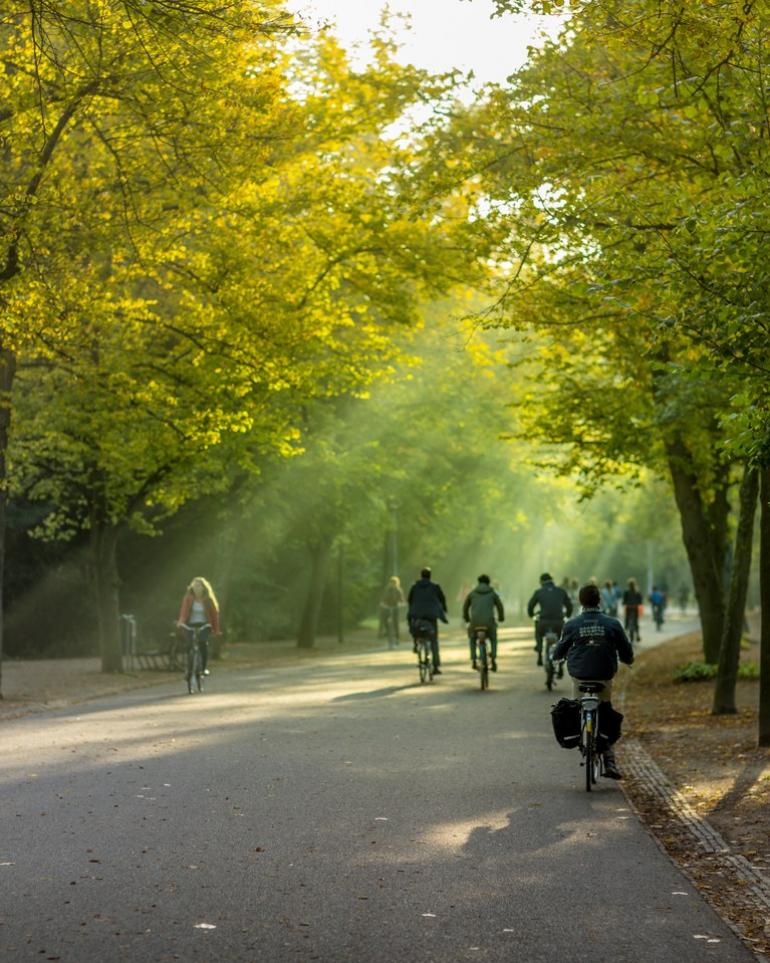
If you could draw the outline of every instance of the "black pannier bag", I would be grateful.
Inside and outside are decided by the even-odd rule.
[[[426,619],[421,618],[417,618],[412,621],[412,634],[415,639],[419,638],[423,638],[432,642],[436,634],[436,628],[431,622]]]
[[[560,745],[565,748],[575,748],[580,742],[580,706],[577,700],[562,698],[551,708],[551,718],[555,736]]]
[[[623,714],[615,710],[609,702],[601,702],[599,708],[598,721],[597,748],[599,752],[603,752],[620,738],[622,722],[624,718]]]

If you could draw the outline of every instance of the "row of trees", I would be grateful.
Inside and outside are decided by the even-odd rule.
[[[715,711],[734,711],[734,687],[757,494],[768,504],[767,286],[762,255],[766,209],[767,114],[764,63],[768,19],[761,5],[631,2],[620,11],[608,0],[573,3],[561,37],[532,52],[528,65],[466,109],[451,100],[458,77],[434,78],[396,63],[388,39],[376,39],[371,67],[354,71],[331,36],[305,37],[279,4],[123,0],[51,2],[38,9],[14,0],[0,18],[5,87],[0,95],[0,132],[5,162],[0,173],[0,482],[0,535],[8,497],[37,515],[38,535],[88,538],[104,668],[117,669],[117,542],[128,529],[150,534],[192,500],[223,492],[308,548],[312,572],[300,639],[312,641],[332,550],[361,542],[390,497],[411,517],[424,516],[422,555],[443,551],[442,534],[472,503],[486,522],[503,517],[513,539],[522,527],[511,507],[532,469],[488,441],[511,427],[540,445],[541,465],[579,480],[585,493],[665,472],[672,484],[703,622],[705,658],[721,663]],[[457,313],[458,298],[466,298],[464,313],[505,331],[506,351],[482,339],[465,362],[447,364],[445,313]],[[421,347],[427,394],[392,385],[387,396],[365,397],[377,381],[394,373],[423,310],[438,343]],[[770,658],[763,658],[761,738],[770,738]],[[404,119],[425,101],[434,107],[431,118],[404,136]],[[740,483],[741,518],[731,547],[730,493]],[[457,432],[435,431],[429,411],[432,403]],[[462,397],[472,418],[451,403]],[[762,511],[766,545],[770,512]]]
[[[190,502],[164,521],[159,534],[123,531],[116,547],[122,607],[139,618],[141,646],[155,649],[168,636],[184,586],[197,571],[211,578],[221,601],[228,641],[297,638],[303,646],[313,645],[316,635],[342,632],[375,615],[384,583],[391,574],[400,574],[406,587],[425,563],[431,564],[450,601],[450,620],[459,618],[459,599],[482,570],[499,582],[510,620],[516,620],[546,567],[559,578],[644,578],[651,565],[656,580],[666,580],[673,594],[689,578],[670,496],[664,485],[649,478],[631,492],[604,491],[582,506],[576,505],[573,484],[536,468],[528,443],[499,441],[510,425],[509,407],[522,389],[518,375],[506,366],[512,347],[458,319],[464,305],[450,301],[430,306],[424,328],[401,333],[408,358],[389,376],[376,382],[365,397],[326,399],[306,408],[302,454],[286,459],[264,458],[259,475],[237,471],[229,488]],[[35,567],[9,581],[8,651],[30,653],[92,652],[90,612],[82,608],[82,533],[69,543],[17,543],[15,531],[12,552]]]
[[[390,367],[399,350],[392,332],[414,322],[420,297],[444,289],[457,257],[438,222],[426,219],[393,175],[408,159],[388,129],[414,103],[444,96],[454,80],[435,80],[394,62],[384,41],[369,69],[353,72],[332,37],[305,38],[278,3],[213,3],[66,0],[35,7],[11,1],[0,18],[4,86],[0,98],[3,165],[0,171],[0,485],[0,541],[4,532],[6,499],[40,505],[38,534],[59,538],[88,532],[104,669],[118,669],[116,545],[125,527],[149,531],[191,499],[226,489],[241,475],[299,450],[308,411],[336,397],[355,395]]]
[[[633,475],[643,467],[667,472],[671,480],[702,618],[705,659],[720,666],[713,711],[732,712],[756,501],[762,492],[763,565],[766,576],[770,517],[770,374],[767,265],[763,247],[768,229],[768,148],[767,50],[770,26],[766,5],[750,2],[719,3],[585,0],[571,5],[562,35],[533,53],[527,66],[436,138],[463,158],[458,185],[477,191],[484,217],[468,229],[473,241],[499,264],[505,283],[486,319],[518,333],[535,369],[541,406],[535,419],[525,412],[526,428],[557,447],[553,459],[560,471],[579,472],[588,491],[612,477]],[[760,735],[770,743],[770,617],[764,616]],[[740,516],[734,546],[730,546],[730,488],[740,485]],[[534,2],[537,12],[552,13],[559,4]],[[770,613],[767,578],[762,579],[764,613]],[[521,3],[499,0],[499,12],[521,8]]]

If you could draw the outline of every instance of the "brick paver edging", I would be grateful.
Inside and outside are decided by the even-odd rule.
[[[678,825],[692,838],[697,852],[731,872],[741,883],[741,901],[750,904],[762,918],[767,919],[770,908],[770,880],[742,855],[732,852],[728,843],[692,806],[685,797],[667,778],[663,772],[637,740],[629,739],[623,741],[621,756],[624,769],[649,797],[653,798],[665,811],[670,819]],[[728,918],[729,923],[740,938],[749,943],[754,942],[745,939]]]

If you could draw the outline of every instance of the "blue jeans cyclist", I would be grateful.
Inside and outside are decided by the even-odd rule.
[[[463,618],[468,624],[470,654],[473,670],[477,669],[477,650],[476,629],[481,627],[485,628],[491,644],[492,671],[497,671],[496,657],[497,653],[497,621],[504,621],[504,610],[502,601],[497,593],[491,586],[489,576],[483,574],[478,577],[478,582],[476,586],[467,596],[463,605]]]

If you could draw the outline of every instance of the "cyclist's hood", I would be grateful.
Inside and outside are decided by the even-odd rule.
[[[485,594],[494,592],[494,590],[490,584],[482,582],[479,582],[476,586],[474,590],[476,593]]]

